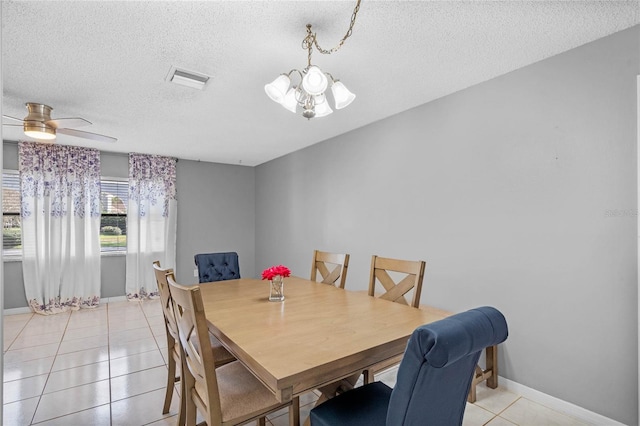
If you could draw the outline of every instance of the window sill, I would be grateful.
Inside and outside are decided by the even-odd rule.
[[[101,252],[101,257],[113,257],[126,256],[126,251],[108,251],[104,252]]]
[[[6,263],[15,262],[21,262],[22,260],[22,256],[20,255],[3,255],[2,257],[2,261]],[[101,252],[101,257],[122,257],[126,256],[126,252],[122,251],[112,251],[110,252]]]

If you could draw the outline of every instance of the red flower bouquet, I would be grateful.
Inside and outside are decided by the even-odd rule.
[[[273,280],[274,277],[279,275],[284,278],[290,276],[291,272],[286,266],[282,265],[278,265],[265,269],[262,273],[262,279]]]

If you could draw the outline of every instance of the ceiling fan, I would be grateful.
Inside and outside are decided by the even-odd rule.
[[[35,139],[48,140],[52,140],[56,138],[56,133],[59,133],[104,142],[114,142],[118,139],[109,136],[88,132],[73,129],[72,127],[79,127],[93,124],[82,118],[67,118],[51,119],[51,113],[52,109],[49,105],[27,102],[26,106],[28,110],[28,115],[23,119],[3,115],[3,118],[20,122],[23,124],[2,124],[6,126],[23,126],[24,134]]]

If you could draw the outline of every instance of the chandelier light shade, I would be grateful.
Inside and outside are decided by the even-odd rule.
[[[302,70],[294,69],[287,73],[283,73],[270,83],[264,86],[265,91],[269,98],[295,114],[301,107],[303,117],[310,119],[316,117],[324,117],[334,112],[329,103],[326,91],[330,86],[336,111],[352,104],[356,96],[346,88],[342,82],[335,80],[331,74],[323,71],[317,66],[311,63],[312,50],[314,46],[320,53],[329,54],[336,52],[344,43],[347,38],[351,36],[356,17],[359,10],[361,0],[358,0],[351,18],[351,23],[347,32],[337,46],[329,50],[322,49],[318,44],[315,33],[312,33],[310,24],[307,25],[307,34],[301,46],[308,51],[308,66]],[[296,75],[300,78],[293,84],[291,79],[292,75]]]
[[[272,83],[265,85],[265,91],[270,98],[275,102],[282,103],[290,83],[290,79],[286,74],[282,74],[273,81]]]
[[[309,66],[304,74],[302,82],[302,86],[306,93],[310,95],[322,95],[327,88],[328,84],[328,79],[320,69],[316,66]]]
[[[355,95],[348,90],[341,81],[335,81],[331,87],[331,89],[335,102],[335,108],[340,109],[344,108],[353,102]]]
[[[324,95],[321,96],[324,98],[320,103],[317,98],[319,97],[315,97],[316,102],[315,107],[315,117],[319,117],[318,118],[326,116],[334,112],[333,111],[330,107],[329,104],[324,96]]]

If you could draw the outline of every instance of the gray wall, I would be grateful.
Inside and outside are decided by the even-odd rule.
[[[357,290],[367,286],[371,255],[428,261],[421,302],[455,311],[487,304],[498,307],[507,317],[511,333],[500,354],[500,372],[509,379],[628,424],[638,424],[638,364],[636,215],[618,211],[636,212],[636,75],[640,73],[640,27],[635,27],[257,167],[256,172],[256,265],[259,270],[277,262],[287,264],[295,274],[308,277],[313,248],[352,254],[346,288]]]
[[[254,275],[255,243],[255,173],[253,168],[238,166],[180,160],[177,166],[178,213],[176,274],[179,282],[186,284],[198,283],[192,272],[195,267],[193,259],[194,254],[201,252],[226,251],[238,251],[240,259],[241,275],[250,277]],[[101,259],[101,297],[125,296],[125,255],[103,255]],[[4,309],[26,307],[27,303],[23,284],[22,263],[18,261],[4,262]],[[101,175],[107,177],[128,177],[128,155],[101,152]],[[5,169],[18,170],[17,143],[5,142],[3,146],[3,165]]]
[[[180,160],[177,169],[178,214],[177,237],[177,279],[183,283],[197,283],[198,279],[193,276],[193,271],[196,267],[194,261],[194,255],[198,253],[229,251],[238,251],[241,277],[254,277],[255,265],[255,170],[249,167]]]

